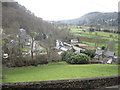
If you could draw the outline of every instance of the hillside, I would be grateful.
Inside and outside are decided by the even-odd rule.
[[[40,32],[38,33],[42,32],[47,33],[49,32],[45,31],[49,29],[49,31],[53,29],[53,26],[49,23],[45,21],[42,20],[42,18],[36,17],[32,12],[28,10],[23,6],[16,2],[3,2],[2,5],[2,20],[3,32],[6,34],[12,34],[14,35],[18,33],[18,29],[23,28],[27,30],[27,32],[33,31],[36,32]]]
[[[109,26],[117,26],[118,24],[117,20],[118,22],[117,17],[118,19],[118,13],[116,12],[111,12],[107,13],[106,11],[106,13],[98,12],[91,12],[89,13],[88,13],[76,19],[67,20],[63,20],[55,22],[55,23],[59,24],[63,24],[76,25],[89,25],[87,26],[92,25],[97,25],[100,24],[98,25]]]

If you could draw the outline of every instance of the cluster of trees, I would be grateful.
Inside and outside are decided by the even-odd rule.
[[[95,55],[95,50],[88,50],[84,51],[82,51],[80,52],[87,55],[91,58],[93,58]]]
[[[33,47],[35,45],[33,45],[36,40],[39,41],[41,41],[43,43],[43,47],[46,49],[47,55],[46,57],[45,55],[45,64],[46,62],[46,58],[48,62],[54,58],[58,57],[56,54],[56,57],[55,56],[55,52],[56,52],[53,47],[55,46],[55,43],[56,39],[64,40],[65,39],[69,39],[70,33],[69,35],[69,31],[66,28],[58,30],[55,26],[50,23],[49,23],[46,21],[42,20],[42,18],[36,17],[32,12],[28,10],[23,6],[22,6],[16,2],[3,2],[2,5],[2,20],[3,36],[2,40],[3,44],[3,53],[8,53],[10,58],[9,58],[12,64],[15,63],[14,65],[15,67],[17,62],[22,62],[23,65],[27,63],[28,61],[24,61],[27,60],[23,58],[22,55],[22,49],[24,46],[23,44],[26,42],[21,42],[21,38],[23,38],[23,36],[20,36],[20,30],[22,27],[25,31],[26,29],[26,34],[30,36],[32,40],[31,49],[31,58],[28,57],[29,60],[31,60],[32,60],[31,62],[32,64],[34,59],[33,52],[34,54]],[[35,59],[39,60],[37,59],[39,58],[37,57],[41,58],[41,56],[37,56]],[[29,64],[27,65],[31,65],[29,61]],[[36,60],[35,62],[37,62]],[[3,62],[4,64],[4,61]]]
[[[116,33],[120,34],[120,31],[117,31],[116,29],[116,31],[104,29],[105,30],[101,30],[104,32],[115,33]]]
[[[104,28],[103,30],[100,29],[104,26],[97,24],[95,24],[93,25],[88,26],[90,27],[89,30],[90,32],[99,31],[112,33],[118,33],[119,35],[120,32],[117,27],[115,27],[114,28],[114,30],[109,29],[112,28],[113,28],[113,27]]]

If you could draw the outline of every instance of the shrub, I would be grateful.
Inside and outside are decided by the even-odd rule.
[[[90,58],[86,55],[82,53],[78,53],[68,52],[64,52],[63,55],[62,59],[63,57],[64,61],[65,59],[67,63],[74,64],[85,64],[89,63]]]
[[[67,61],[65,60],[69,59],[69,57],[74,53],[70,52],[66,52],[66,51],[62,53],[61,56],[63,61]]]
[[[47,55],[45,54],[41,55],[37,55],[36,58],[36,62],[39,64],[47,64],[48,63],[47,59]]]
[[[61,56],[63,61],[65,61],[67,53],[66,51],[62,53]]]
[[[93,58],[95,55],[95,50],[87,50],[85,51],[81,51],[81,53],[83,53],[87,55],[91,58]]]
[[[102,50],[106,50],[104,49],[107,47],[103,46],[101,48]]]
[[[47,59],[47,55],[45,54],[40,55],[34,56],[34,59],[32,60],[31,56],[27,56],[19,58],[14,58],[16,59],[12,58],[10,59],[12,60],[8,60],[10,61],[6,63],[6,66],[9,67],[16,67],[29,66],[36,66],[40,64],[47,64],[48,63]]]
[[[52,51],[50,54],[49,59],[48,58],[49,62],[56,62],[61,61],[61,57],[56,51]]]

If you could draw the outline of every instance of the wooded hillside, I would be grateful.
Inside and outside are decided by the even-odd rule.
[[[48,31],[44,31],[46,30],[53,30],[53,28],[51,24],[47,22],[42,20],[42,18],[36,17],[32,12],[28,10],[23,6],[22,6],[16,2],[3,2],[2,5],[2,24],[4,32],[4,33],[9,34],[11,34],[18,33],[18,29],[21,28],[23,28],[27,30],[28,31],[43,32],[44,32],[44,33]]]

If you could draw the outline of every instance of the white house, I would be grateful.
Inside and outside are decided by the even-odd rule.
[[[73,46],[73,48],[76,52],[80,53],[80,51],[84,51],[86,50],[75,46]]]
[[[112,59],[109,59],[107,62],[107,64],[112,64]]]
[[[78,40],[77,39],[73,39],[72,38],[71,43],[78,43]]]

